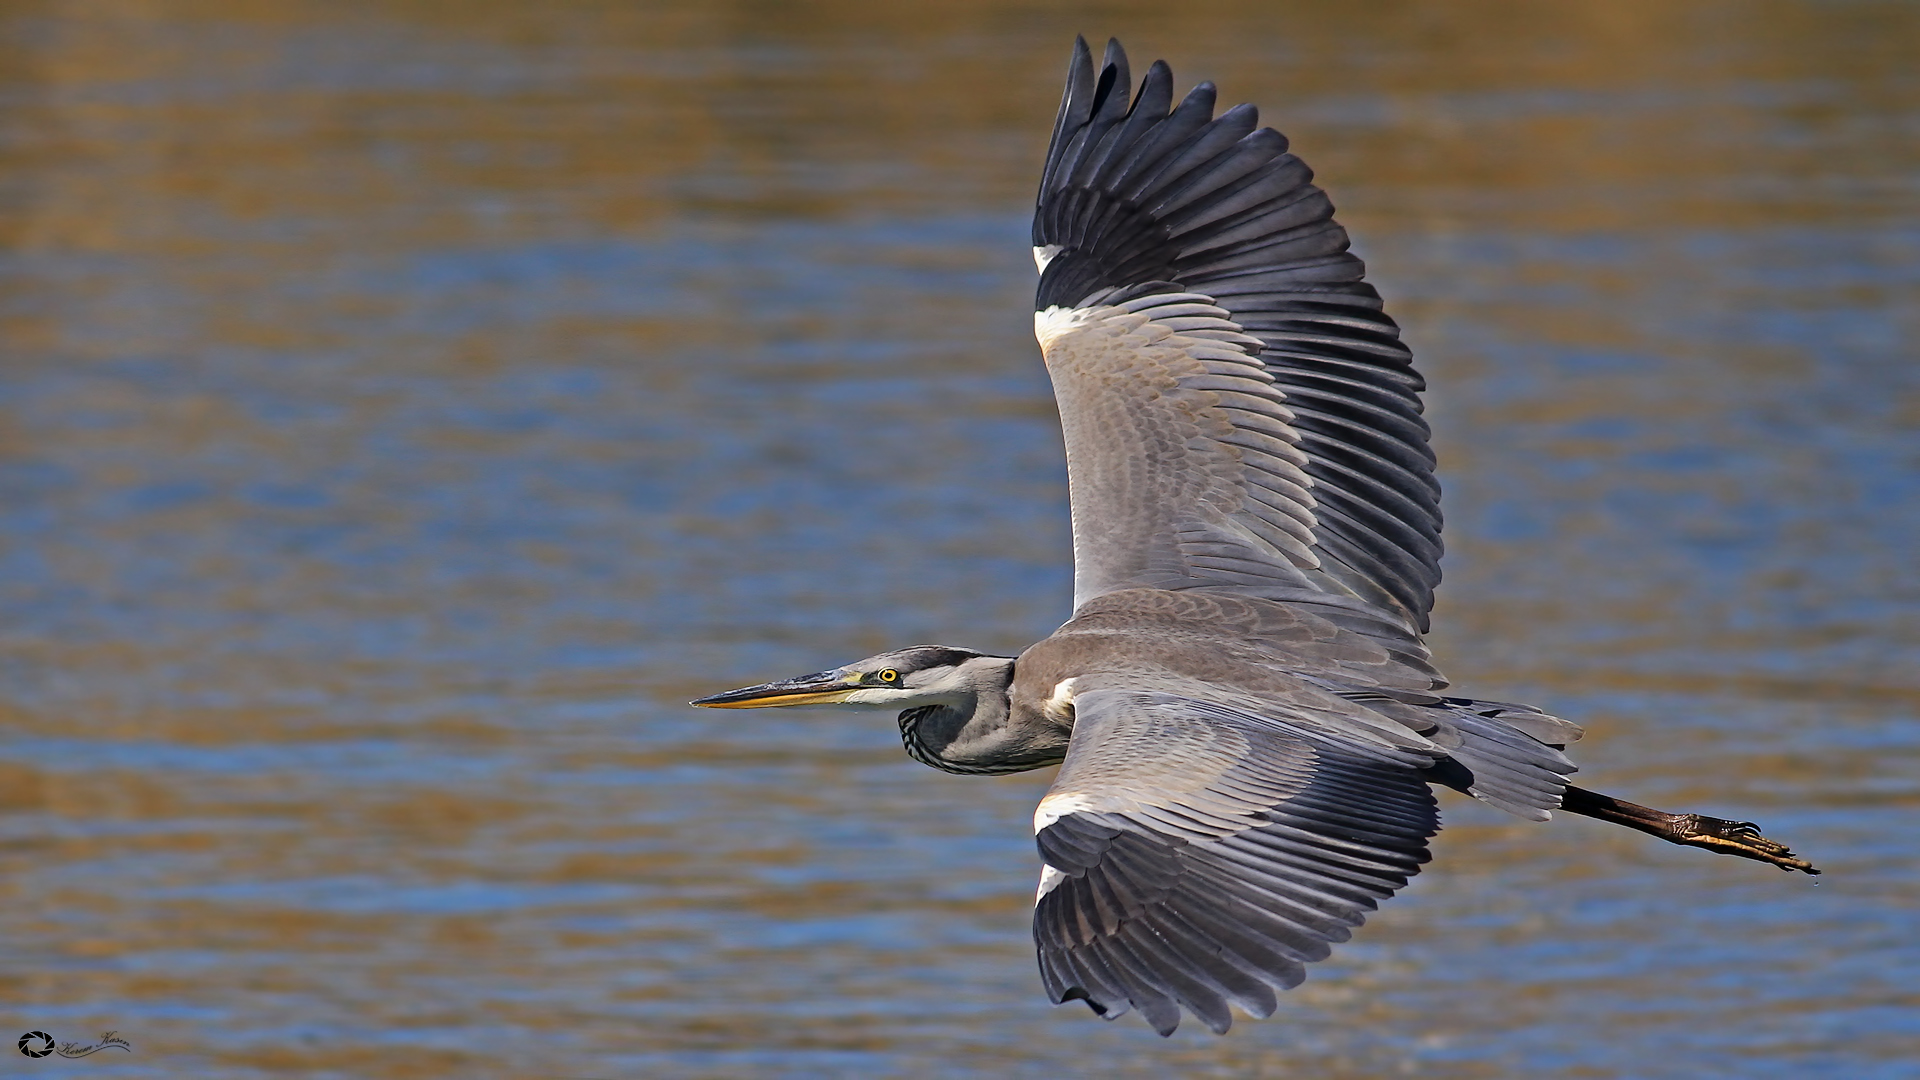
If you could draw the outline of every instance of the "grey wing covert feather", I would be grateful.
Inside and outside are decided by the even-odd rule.
[[[1129,103],[1126,55],[1113,43],[1098,74],[1083,41],[1077,44],[1037,203],[1032,242],[1042,269],[1035,322],[1059,402],[1068,452],[1075,544],[1075,605],[1117,589],[1210,587],[1245,590],[1274,599],[1364,606],[1389,616],[1412,635],[1425,632],[1441,555],[1439,493],[1412,360],[1308,169],[1246,104],[1213,118],[1214,90],[1204,83],[1173,107],[1171,72],[1156,62]]]
[[[1426,758],[1341,744],[1300,727],[1169,693],[1092,688],[1077,695],[1071,744],[1056,782],[1035,813],[1036,840],[1045,863],[1034,915],[1034,933],[1043,980],[1053,1002],[1081,999],[1109,1019],[1136,1007],[1163,1036],[1176,1028],[1182,1006],[1218,1033],[1230,1026],[1229,1003],[1262,1018],[1276,1007],[1275,992],[1301,983],[1305,965],[1324,958],[1429,859],[1427,840],[1439,829],[1435,801],[1418,768]]]

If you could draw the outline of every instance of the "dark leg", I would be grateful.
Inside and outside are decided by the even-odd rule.
[[[1822,873],[1808,861],[1798,858],[1786,846],[1765,838],[1752,822],[1730,821],[1694,814],[1671,814],[1570,785],[1565,790],[1561,808],[1567,812],[1625,826],[1679,845],[1692,846],[1769,863],[1787,871],[1798,870],[1811,875]]]

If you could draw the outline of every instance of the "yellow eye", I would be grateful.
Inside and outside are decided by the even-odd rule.
[[[900,677],[898,671],[891,668],[886,668],[878,673],[879,680],[885,683],[897,683]]]

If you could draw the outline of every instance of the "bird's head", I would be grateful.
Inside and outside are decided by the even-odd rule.
[[[693,705],[714,708],[754,708],[778,706],[850,705],[897,710],[900,731],[907,753],[921,762],[949,772],[987,774],[1023,771],[1060,761],[1066,743],[1050,725],[1039,731],[1016,730],[1007,723],[1015,659],[944,646],[920,645],[885,653],[821,673],[738,689],[693,701]]]
[[[882,654],[819,673],[737,689],[692,701],[693,705],[712,708],[754,708],[780,706],[847,705],[903,710],[940,705],[968,708],[981,693],[996,692],[1004,695],[1011,678],[1012,659],[944,646],[918,645]]]

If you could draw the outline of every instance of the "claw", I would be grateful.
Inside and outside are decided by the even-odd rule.
[[[1769,863],[1787,871],[1797,871],[1817,876],[1821,871],[1806,860],[1797,858],[1787,846],[1764,837],[1753,822],[1731,821],[1698,815],[1680,815],[1674,823],[1672,842],[1689,846],[1694,846]]]

